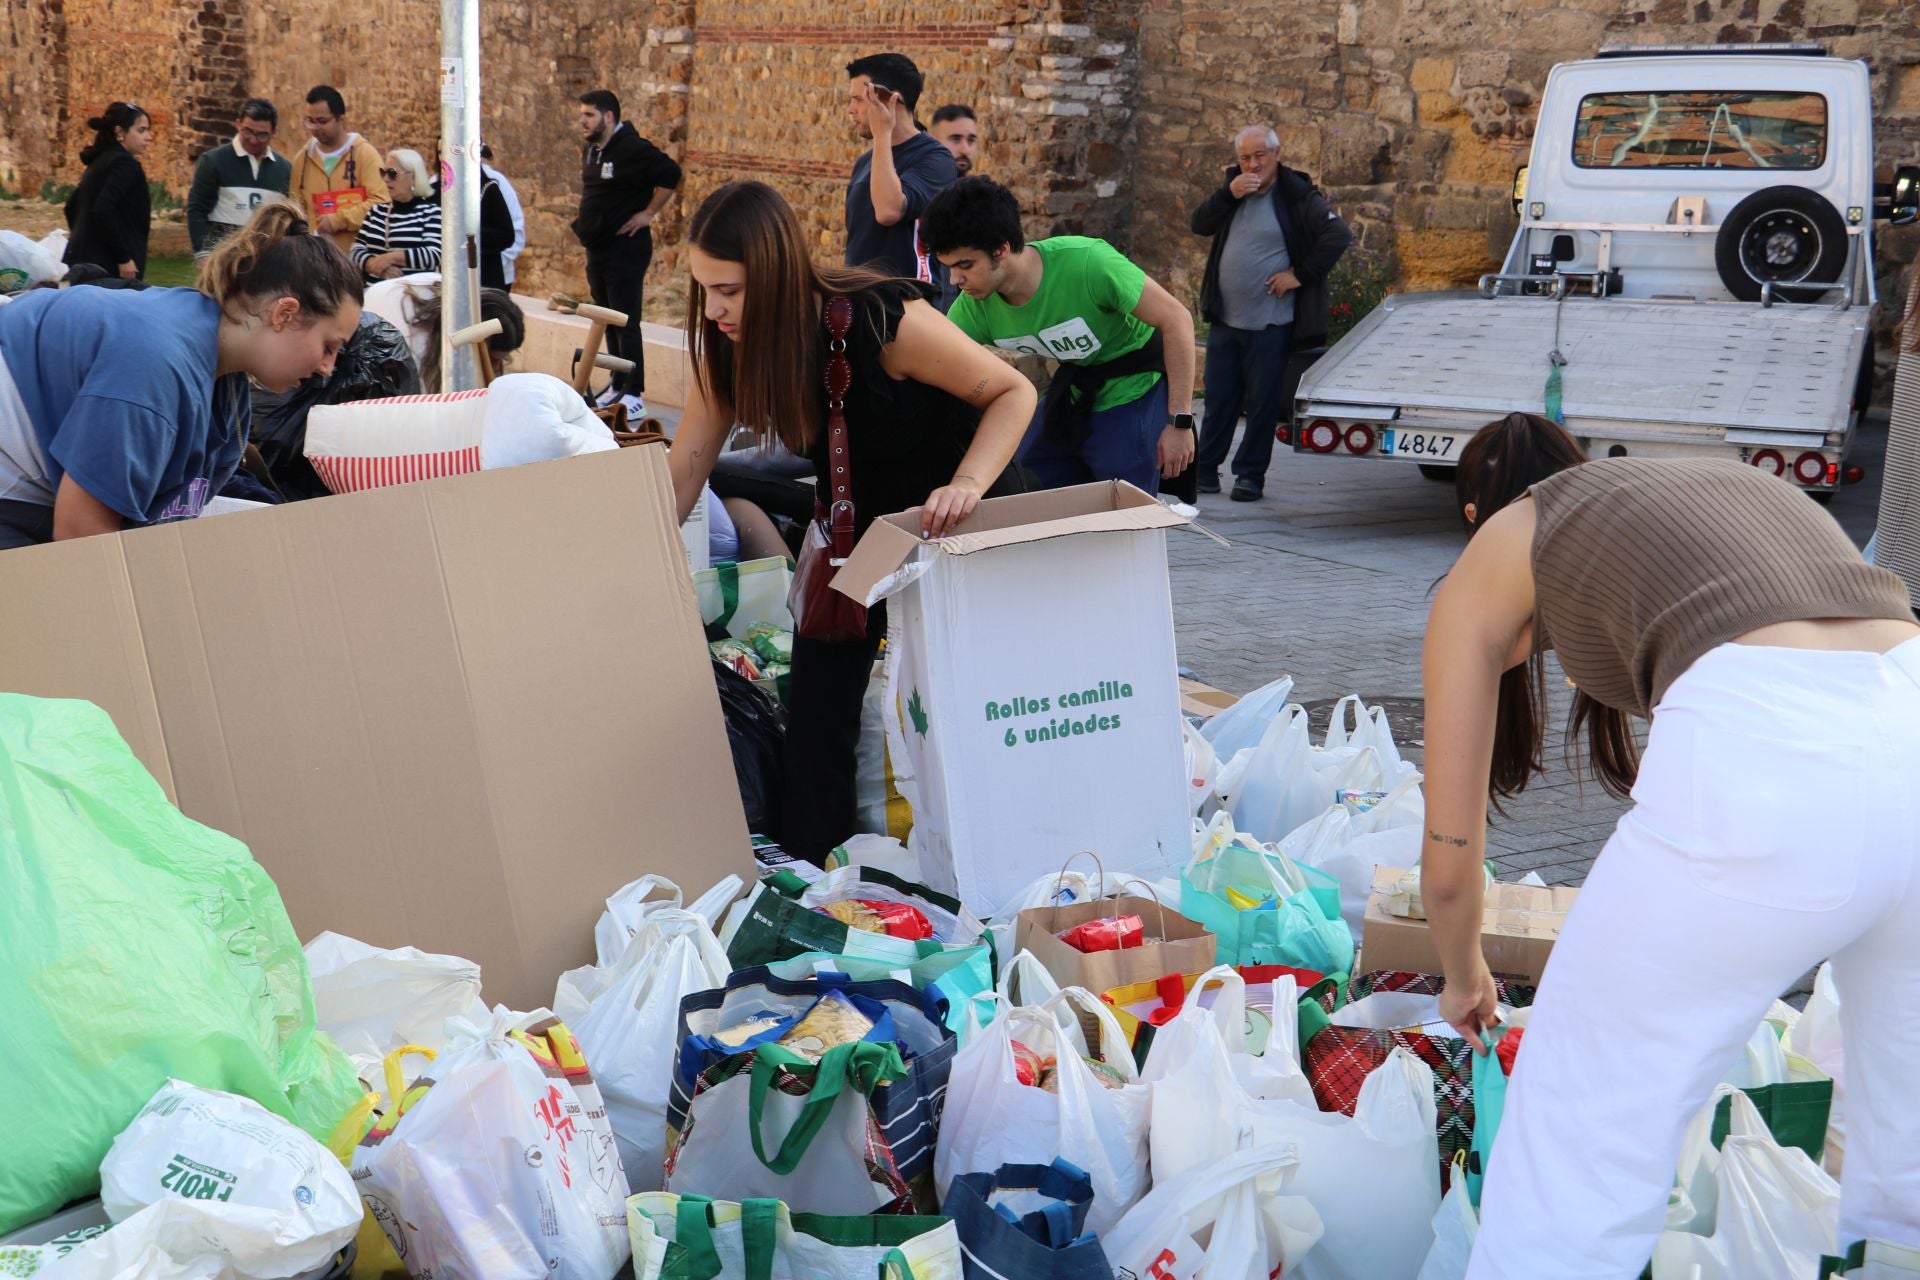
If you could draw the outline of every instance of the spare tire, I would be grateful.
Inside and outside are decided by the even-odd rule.
[[[1740,301],[1759,301],[1764,282],[1776,281],[1775,297],[1784,301],[1810,302],[1833,297],[1826,291],[1781,287],[1795,283],[1828,283],[1838,280],[1848,258],[1847,228],[1840,214],[1825,197],[1808,188],[1779,184],[1753,193],[1741,200],[1720,224],[1715,243],[1715,263],[1722,283]]]

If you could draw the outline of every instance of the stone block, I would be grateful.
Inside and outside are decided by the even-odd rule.
[[[1437,57],[1420,57],[1415,59],[1410,74],[1410,82],[1413,89],[1423,94],[1431,92],[1450,93],[1455,72],[1455,65],[1453,59]]]
[[[1461,88],[1486,87],[1496,87],[1504,83],[1508,76],[1511,59],[1507,53],[1491,50],[1477,50],[1460,55],[1457,65],[1457,78]]]

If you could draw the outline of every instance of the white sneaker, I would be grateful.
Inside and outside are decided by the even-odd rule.
[[[621,399],[621,395],[612,382],[594,398],[593,403],[595,408],[606,408]]]
[[[618,398],[620,403],[625,406],[629,422],[636,422],[646,414],[646,406],[642,397],[637,394],[629,394]]]

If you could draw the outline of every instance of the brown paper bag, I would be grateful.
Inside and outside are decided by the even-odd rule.
[[[1123,893],[1109,897],[1054,907],[1030,908],[1017,913],[1015,948],[1031,952],[1061,986],[1081,986],[1096,995],[1131,982],[1152,982],[1168,975],[1204,973],[1215,964],[1216,937],[1202,925],[1164,907],[1156,898]],[[1129,914],[1142,916],[1146,941],[1142,946],[1103,952],[1083,953],[1057,938],[1057,934],[1092,919]],[[1144,881],[1133,881],[1151,895],[1153,891]]]

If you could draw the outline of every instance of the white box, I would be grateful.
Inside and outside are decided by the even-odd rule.
[[[869,605],[885,598],[889,612],[889,748],[915,782],[913,842],[927,881],[991,917],[1018,892],[1080,850],[1096,852],[1108,872],[1131,872],[1151,879],[1178,874],[1192,852],[1165,531],[1189,522],[1131,484],[1107,482],[983,502],[953,535],[923,541],[916,512],[874,522],[832,585]]]

